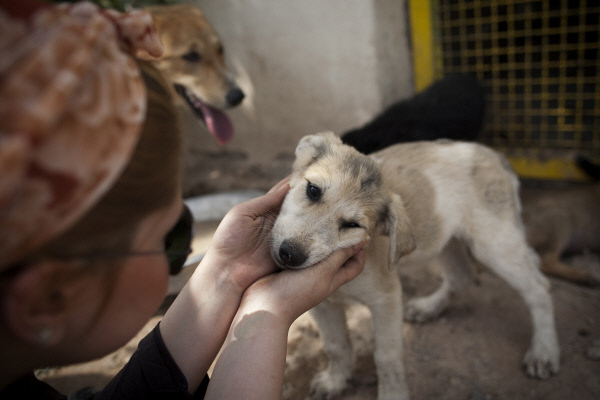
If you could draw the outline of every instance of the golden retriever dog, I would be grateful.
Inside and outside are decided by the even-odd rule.
[[[414,321],[425,321],[438,315],[448,303],[450,295],[462,287],[471,254],[514,288],[524,300],[531,314],[533,330],[531,344],[523,360],[526,371],[532,377],[544,379],[558,372],[560,353],[548,280],[540,271],[538,256],[527,244],[520,214],[518,180],[505,159],[493,150],[478,144],[445,140],[399,144],[367,156],[346,145],[333,132],[304,137],[298,144],[290,183],[291,187],[273,227],[270,246],[273,259],[283,269],[307,268],[329,256],[335,249],[352,246],[368,238],[366,265],[363,272],[311,311],[321,333],[330,365],[312,381],[312,393],[318,398],[327,398],[342,392],[351,375],[353,360],[343,307],[344,299],[351,298],[368,306],[372,314],[375,339],[374,357],[378,376],[378,399],[408,399],[409,395],[403,366],[402,329],[403,318]],[[403,310],[401,284],[397,270],[411,264],[425,265],[430,262],[439,262],[443,267],[443,282],[433,294],[409,301]]]
[[[567,253],[600,250],[600,183],[596,182],[558,189],[539,189],[523,192],[523,215],[529,244],[538,252],[541,258],[541,269],[545,273],[583,285],[600,285],[600,275],[595,271],[574,267],[563,262],[560,257]]]
[[[233,136],[233,125],[222,110],[241,104],[245,95],[236,83],[231,73],[226,66],[224,56],[224,47],[217,33],[198,8],[185,4],[178,5],[153,6],[145,9],[152,15],[155,26],[164,48],[163,56],[156,60],[143,53],[136,54],[140,58],[152,60],[156,66],[172,84],[179,95],[204,122],[219,144],[226,144]]]

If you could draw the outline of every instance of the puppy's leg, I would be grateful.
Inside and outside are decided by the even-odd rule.
[[[580,284],[587,285],[596,285],[600,284],[600,278],[590,271],[565,264],[559,259],[568,246],[572,236],[576,236],[576,229],[568,212],[561,208],[532,207],[523,213],[524,222],[526,227],[527,239],[530,245],[535,248],[540,255],[541,259],[541,269],[544,273]]]
[[[465,245],[460,242],[456,239],[452,239],[434,262],[439,263],[442,270],[442,283],[436,291],[429,295],[411,299],[405,306],[405,320],[413,322],[424,322],[438,317],[446,308],[449,303],[451,295],[461,289],[472,280],[473,274],[473,263],[466,250]]]
[[[404,366],[402,325],[403,321],[402,291],[400,281],[393,272],[389,276],[382,276],[378,282],[386,281],[380,285],[373,284],[369,289],[356,294],[360,300],[370,308],[372,314],[375,339],[374,357],[377,371],[378,383],[378,400],[409,399],[409,392],[406,383]]]
[[[560,260],[559,255],[551,253],[541,254],[542,262],[541,268],[544,273],[557,277],[568,280],[577,284],[595,286],[600,285],[600,278],[599,274],[580,268],[575,267],[564,263]]]
[[[311,398],[316,399],[327,399],[342,392],[345,388],[352,374],[352,367],[353,355],[349,337],[343,305],[326,300],[311,310],[310,313],[317,325],[324,344],[324,350],[328,358],[328,367],[314,378],[311,384]]]
[[[568,246],[571,236],[575,236],[575,229],[568,215],[561,210],[554,210],[550,211],[544,210],[537,218],[547,217],[541,224],[532,217],[527,221],[532,221],[538,224],[528,228],[528,240],[533,247],[537,250],[541,258],[541,269],[544,273],[573,282],[584,285],[596,285],[600,284],[600,277],[591,271],[565,264],[560,259],[562,254]]]
[[[406,383],[404,366],[403,362],[402,311],[402,303],[401,298],[391,298],[384,302],[371,307],[373,318],[375,337],[375,349],[374,356],[377,369],[378,383],[378,400],[397,399],[409,399],[409,394],[408,387]]]
[[[533,332],[531,345],[524,358],[524,363],[527,373],[533,377],[544,379],[558,372],[560,352],[555,325],[552,300],[549,291],[549,282],[540,271],[538,255],[526,244],[524,235],[517,222],[510,219],[501,220],[497,218],[493,221],[487,220],[483,221],[469,241],[472,245],[471,249],[474,256],[520,293],[529,309],[532,318]]]

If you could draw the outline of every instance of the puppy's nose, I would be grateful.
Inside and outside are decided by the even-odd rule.
[[[232,107],[237,105],[241,103],[245,96],[245,95],[241,89],[237,88],[232,88],[227,92],[226,97],[226,101],[228,105]]]
[[[279,251],[279,257],[281,261],[285,266],[290,267],[296,267],[302,264],[307,260],[307,256],[302,250],[300,246],[291,241],[285,240],[281,245]]]

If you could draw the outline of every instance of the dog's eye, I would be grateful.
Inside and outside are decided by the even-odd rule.
[[[350,229],[361,228],[361,227],[358,223],[351,221],[342,221],[340,225],[340,229]]]
[[[223,55],[224,53],[224,48],[222,45],[217,48],[217,52],[219,55]]]
[[[316,186],[309,182],[307,186],[306,192],[307,196],[311,201],[316,202],[321,198],[321,190]]]
[[[191,51],[187,53],[186,53],[183,55],[182,56],[183,59],[190,62],[198,62],[202,60],[201,54],[196,51]]]

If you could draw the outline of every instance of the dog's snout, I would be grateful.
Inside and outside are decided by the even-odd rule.
[[[289,240],[285,240],[281,245],[279,249],[279,256],[280,260],[285,266],[290,267],[296,267],[303,264],[306,260],[307,256],[299,245]]]
[[[241,103],[245,96],[244,92],[240,89],[236,87],[229,90],[226,95],[226,99],[227,105],[232,107],[237,105]]]

